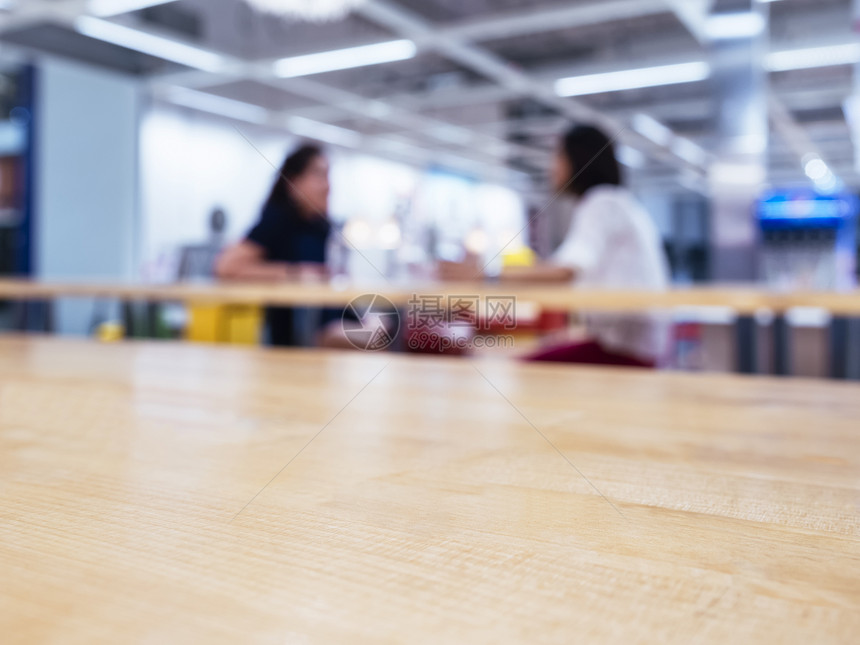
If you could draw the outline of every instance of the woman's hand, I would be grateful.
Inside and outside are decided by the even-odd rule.
[[[461,262],[455,262],[440,260],[436,266],[436,278],[442,281],[454,281],[458,282],[473,281],[482,281],[485,276],[481,265],[477,256],[473,255],[469,255]]]
[[[293,264],[282,262],[270,262],[265,260],[263,248],[255,243],[245,240],[226,249],[219,257],[216,263],[216,275],[220,280],[241,281],[280,281],[287,280],[292,281],[316,283],[329,281],[329,269],[322,263],[299,263]]]
[[[311,283],[319,283],[328,281],[330,276],[328,268],[326,265],[318,263],[300,263],[290,266],[292,276],[290,277],[300,282]]]
[[[522,283],[541,283],[558,284],[571,283],[576,277],[576,273],[572,268],[550,264],[538,264],[538,265],[526,267],[507,267],[501,272],[500,279],[503,282]]]
[[[267,282],[283,280],[290,277],[290,266],[285,263],[266,262],[264,248],[253,242],[244,240],[225,249],[219,256],[215,265],[215,274],[218,279],[228,281],[263,281]]]

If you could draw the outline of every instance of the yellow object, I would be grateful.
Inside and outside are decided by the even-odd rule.
[[[508,252],[503,255],[503,267],[527,267],[535,265],[536,255],[529,247],[522,247],[518,249]]]
[[[244,345],[255,345],[260,343],[263,320],[262,311],[260,307],[248,305],[223,305],[193,304],[189,307],[189,322],[186,332],[187,340],[194,342],[222,343]]]
[[[98,326],[96,335],[99,340],[107,343],[120,341],[124,338],[125,332],[124,326],[115,322],[105,322]]]

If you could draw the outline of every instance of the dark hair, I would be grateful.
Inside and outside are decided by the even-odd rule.
[[[287,209],[292,201],[289,191],[290,182],[297,178],[307,171],[312,162],[318,158],[324,156],[324,152],[321,147],[313,144],[304,144],[288,155],[280,168],[264,208],[266,210],[273,208],[283,211]]]
[[[600,130],[592,126],[582,125],[575,125],[568,130],[561,140],[561,149],[571,164],[573,173],[565,190],[579,196],[583,195],[590,189],[599,185],[622,185],[622,180],[620,167],[616,159],[612,141]]]

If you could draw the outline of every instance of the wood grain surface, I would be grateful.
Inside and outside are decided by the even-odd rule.
[[[0,280],[0,299],[52,299],[64,297],[87,297],[196,303],[328,306],[345,305],[358,296],[369,293],[383,294],[396,305],[405,306],[416,295],[448,295],[514,296],[522,301],[549,308],[570,310],[611,311],[638,311],[655,308],[698,307],[722,307],[746,314],[762,310],[781,312],[798,307],[824,308],[834,315],[860,316],[860,291],[842,292],[805,292],[783,293],[756,287],[724,287],[684,288],[665,291],[597,290],[579,289],[564,285],[545,286],[535,285],[503,285],[483,283],[418,283],[414,284],[382,283],[362,285],[288,282],[272,284],[214,283],[210,284],[182,283],[163,285],[85,282],[44,282],[20,280]]]
[[[0,337],[0,640],[4,643],[685,643],[856,643],[860,629],[860,387],[852,384],[654,373],[478,361],[153,343],[101,345],[79,340]]]

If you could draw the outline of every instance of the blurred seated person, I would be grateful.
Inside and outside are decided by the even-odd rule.
[[[322,281],[327,279],[326,251],[331,225],[327,215],[329,194],[329,162],[321,149],[313,145],[302,145],[285,159],[263,208],[260,219],[243,240],[227,248],[216,261],[216,275],[222,280],[251,281]],[[318,312],[315,325],[323,336],[340,325],[341,311],[332,310],[314,312],[305,309],[270,307],[265,311],[269,343],[276,346],[297,346],[303,341],[302,324],[304,319]]]
[[[226,214],[222,208],[216,207],[212,212],[209,219],[209,238],[206,243],[183,246],[180,252],[180,259],[177,278],[182,281],[210,279],[215,275],[215,265],[223,247],[223,238],[227,223]]]
[[[555,190],[573,197],[573,219],[565,240],[547,262],[535,266],[505,268],[500,277],[502,282],[575,284],[587,288],[663,290],[669,285],[669,271],[658,230],[646,211],[622,185],[620,168],[610,139],[597,128],[582,125],[571,128],[561,139],[554,162],[553,182]],[[652,314],[597,314],[585,316],[587,340],[550,347],[531,356],[530,360],[638,367],[656,367],[668,350],[669,328],[666,321]],[[473,259],[463,263],[442,263],[438,269],[442,279],[473,279],[482,272]]]

